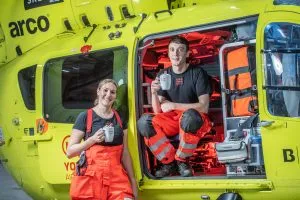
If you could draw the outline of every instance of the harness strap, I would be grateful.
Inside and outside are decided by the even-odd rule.
[[[118,123],[123,130],[123,128],[122,121],[117,111],[113,109],[112,110],[114,113],[116,117]]]
[[[91,133],[92,123],[92,109],[88,109],[87,112],[86,128],[86,130],[87,137],[89,137],[90,133]]]

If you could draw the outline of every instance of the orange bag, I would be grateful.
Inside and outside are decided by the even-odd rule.
[[[231,98],[231,112],[230,112],[232,116],[246,116],[253,115],[256,111],[258,108],[257,101],[257,97],[248,93],[249,94],[239,95],[232,95]]]
[[[256,113],[258,108],[257,97],[256,85],[255,62],[255,58],[254,47],[244,46],[239,48],[238,48],[228,52],[227,57],[227,77],[228,83],[227,81],[228,88],[226,92],[229,97],[230,105],[229,112],[231,116],[247,116],[252,115]]]

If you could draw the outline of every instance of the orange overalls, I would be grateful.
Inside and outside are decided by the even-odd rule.
[[[174,111],[163,113],[159,113],[154,116],[152,120],[152,125],[155,130],[156,134],[149,138],[144,138],[146,144],[154,155],[160,161],[164,164],[169,164],[175,159],[181,161],[185,161],[193,154],[197,147],[199,140],[207,133],[211,130],[212,124],[209,119],[207,115],[203,113],[199,113],[203,121],[202,126],[194,133],[188,133],[184,132],[180,126],[180,122],[184,111],[174,110]],[[178,149],[176,151],[168,138],[169,137],[177,136],[178,132],[180,141]]]
[[[123,200],[126,198],[133,199],[133,194],[129,179],[127,174],[122,165],[121,160],[122,153],[123,149],[123,145],[111,146],[94,145],[87,150],[86,149],[86,154],[88,166],[85,172],[84,176],[74,176],[72,182],[76,182],[78,184],[71,184],[71,194],[83,186],[82,188],[85,194],[80,198],[70,198],[73,200]],[[78,192],[82,193],[82,191],[78,191]]]

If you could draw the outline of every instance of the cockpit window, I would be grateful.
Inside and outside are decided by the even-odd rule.
[[[51,60],[46,63],[45,70],[45,83],[44,104],[45,118],[50,122],[73,123],[80,112],[93,106],[96,98],[96,92],[97,86],[100,80],[108,78],[113,78],[118,83],[117,98],[115,105],[117,109],[127,108],[127,96],[126,92],[127,78],[127,61],[128,53],[126,48],[118,48],[116,49],[93,52],[86,55],[77,55],[69,57],[57,58]]]
[[[263,50],[264,54],[265,68],[265,87],[267,94],[268,109],[270,113],[277,116],[294,117],[299,117],[300,115],[299,109],[300,97],[300,24],[284,23],[272,23],[265,27],[265,49]]]
[[[18,79],[21,92],[26,108],[30,110],[35,110],[35,84],[36,70],[36,66],[32,66],[23,69],[19,71],[18,75]]]

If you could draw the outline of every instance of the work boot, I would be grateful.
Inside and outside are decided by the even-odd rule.
[[[170,162],[172,163],[162,165],[162,167],[160,169],[155,172],[155,176],[158,178],[160,178],[171,175],[175,173],[176,173],[176,163],[174,162]]]
[[[178,170],[181,176],[185,177],[192,176],[193,174],[193,172],[191,166],[189,164],[185,162],[177,161]]]

